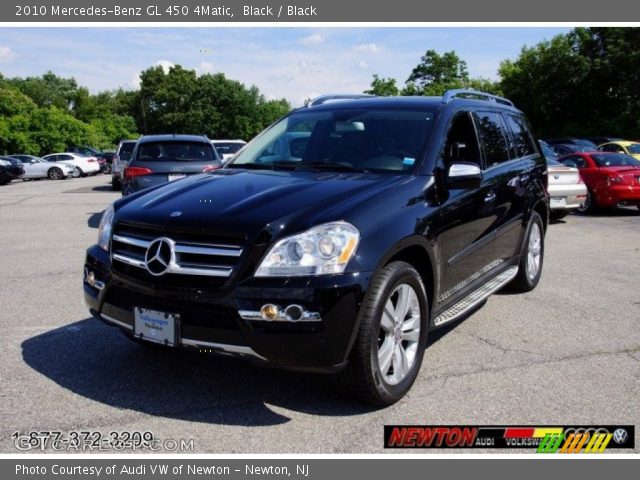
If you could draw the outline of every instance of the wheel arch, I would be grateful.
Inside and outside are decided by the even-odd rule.
[[[383,255],[376,268],[376,272],[390,263],[394,261],[403,261],[413,266],[419,273],[424,285],[430,310],[433,306],[436,293],[436,283],[437,279],[436,262],[436,254],[432,245],[423,236],[413,236],[400,240]]]

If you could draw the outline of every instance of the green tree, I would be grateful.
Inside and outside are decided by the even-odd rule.
[[[637,86],[640,79],[640,28],[611,28],[595,27],[577,29],[531,47],[524,47],[517,59],[502,62],[499,71],[503,93],[515,102],[529,117],[541,136],[574,136],[607,135],[637,138],[640,134],[640,91]]]
[[[364,93],[379,96],[397,96],[400,92],[396,84],[396,79],[390,78],[381,78],[376,74],[374,74],[370,89],[364,91]]]
[[[441,56],[434,50],[429,49],[421,58],[421,61],[412,71],[406,82],[414,84],[423,95],[441,95],[446,90],[452,88],[462,88],[469,79],[466,62],[459,57],[454,51],[446,52]]]

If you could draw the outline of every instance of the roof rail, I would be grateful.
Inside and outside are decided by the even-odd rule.
[[[469,89],[454,89],[446,91],[444,94],[442,102],[445,104],[450,103],[454,98],[461,97],[478,97],[478,99],[499,103],[513,107],[515,107],[512,101],[502,97],[487,93]]]
[[[309,101],[306,106],[309,107],[317,106],[331,101],[342,100],[353,100],[367,98],[372,98],[372,95],[362,94],[327,94],[315,98]]]

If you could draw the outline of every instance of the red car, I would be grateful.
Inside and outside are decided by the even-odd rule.
[[[577,211],[584,212],[592,211],[599,207],[614,207],[620,205],[636,205],[640,209],[640,161],[626,154],[605,152],[581,152],[568,155],[560,159],[563,164],[578,168],[582,177],[588,188],[587,198]]]

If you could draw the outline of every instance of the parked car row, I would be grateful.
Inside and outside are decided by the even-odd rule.
[[[636,206],[640,209],[640,142],[608,137],[595,137],[587,139],[570,138],[554,139],[539,142],[548,164],[549,186],[551,217],[556,219],[564,217],[572,208],[583,213],[592,212],[599,208],[610,208],[618,206]]]

